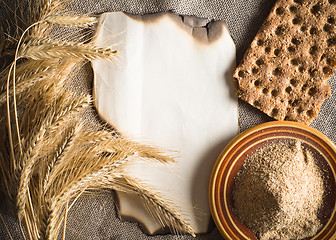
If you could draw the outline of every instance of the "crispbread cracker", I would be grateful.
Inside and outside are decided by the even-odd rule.
[[[277,120],[291,120],[309,124],[317,115],[324,100],[331,95],[330,86],[327,81],[334,72],[336,64],[336,0],[278,0],[248,49],[242,61],[234,73],[234,82],[237,96]]]

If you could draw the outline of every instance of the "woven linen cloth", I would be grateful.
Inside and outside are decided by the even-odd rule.
[[[275,0],[189,0],[109,0],[77,0],[71,7],[73,11],[80,13],[89,13],[98,14],[113,11],[122,11],[134,14],[142,14],[171,11],[178,14],[189,15],[205,18],[209,20],[222,20],[226,22],[236,46],[237,54],[237,63],[240,62],[247,48],[274,4]],[[189,239],[218,240],[222,238],[212,222],[209,233],[199,235],[195,238],[185,235],[176,236],[171,234],[154,236],[148,236],[141,231],[138,224],[120,220],[115,209],[115,197],[113,192],[104,192],[91,193],[81,197],[74,205],[69,212],[67,220],[66,239],[92,239],[141,240],[145,239],[156,240]],[[332,141],[336,142],[336,119],[332,113],[336,113],[336,96],[335,92],[336,86],[335,78],[333,76],[330,81],[332,91],[332,95],[322,106],[321,112],[311,125],[329,137]],[[239,126],[242,131],[263,122],[272,120],[261,112],[239,100]],[[0,193],[0,212],[13,239],[24,239],[16,219],[8,210],[5,196]],[[92,70],[88,67],[78,72],[73,86],[78,91],[90,91],[92,78]],[[10,239],[4,224],[0,220],[0,239]],[[83,117],[94,127],[96,120],[96,114],[89,112]],[[8,17],[8,11],[4,5],[0,6],[1,17]],[[12,7],[15,1],[20,5],[22,1],[5,0]]]

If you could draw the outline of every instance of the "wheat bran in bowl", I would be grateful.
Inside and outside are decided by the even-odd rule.
[[[273,121],[253,127],[240,134],[227,145],[218,158],[211,176],[209,188],[209,199],[211,212],[217,227],[226,240],[290,239],[319,240],[325,240],[336,239],[336,158],[336,145],[319,131],[301,123],[286,121]],[[265,155],[271,148],[278,156],[271,156],[252,164],[252,158],[258,159],[258,154]],[[239,177],[240,182],[246,189],[238,190]],[[258,208],[250,211],[249,207]],[[254,193],[259,191],[259,195]]]
[[[301,239],[314,236],[321,227],[321,223],[318,217],[318,211],[323,203],[324,186],[322,176],[312,154],[309,150],[305,149],[302,145],[301,141],[295,140],[289,140],[270,145],[260,149],[254,154],[247,159],[235,178],[233,193],[233,198],[235,210],[237,215],[243,223],[256,233],[258,238],[262,240],[275,239]]]

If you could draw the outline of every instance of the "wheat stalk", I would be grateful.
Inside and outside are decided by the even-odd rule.
[[[10,196],[11,195],[12,195],[10,183],[11,177],[10,177],[8,172],[5,172],[5,169],[9,169],[8,163],[5,160],[2,153],[0,151],[0,161],[1,179],[1,185],[2,190]]]

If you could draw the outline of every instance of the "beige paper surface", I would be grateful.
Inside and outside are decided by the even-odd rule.
[[[203,21],[185,17],[183,22],[181,17],[170,14],[159,14],[142,17],[130,17],[122,13],[106,13],[102,17],[96,38],[96,44],[107,46],[116,43],[116,48],[121,49],[119,58],[113,63],[95,61],[93,65],[95,78],[94,87],[95,103],[100,116],[115,127],[125,136],[141,142],[161,147],[176,155],[177,163],[169,167],[154,163],[145,159],[135,159],[126,168],[129,175],[144,182],[173,203],[183,216],[189,220],[197,233],[207,232],[210,215],[208,200],[208,183],[212,167],[221,150],[238,132],[238,103],[234,96],[231,76],[235,66],[235,48],[224,22],[213,22],[202,28]],[[144,223],[149,233],[154,233],[160,229],[160,225],[156,223],[143,207],[141,201],[133,196],[119,193],[120,211],[124,215],[133,217]],[[197,25],[193,29],[190,25]]]

